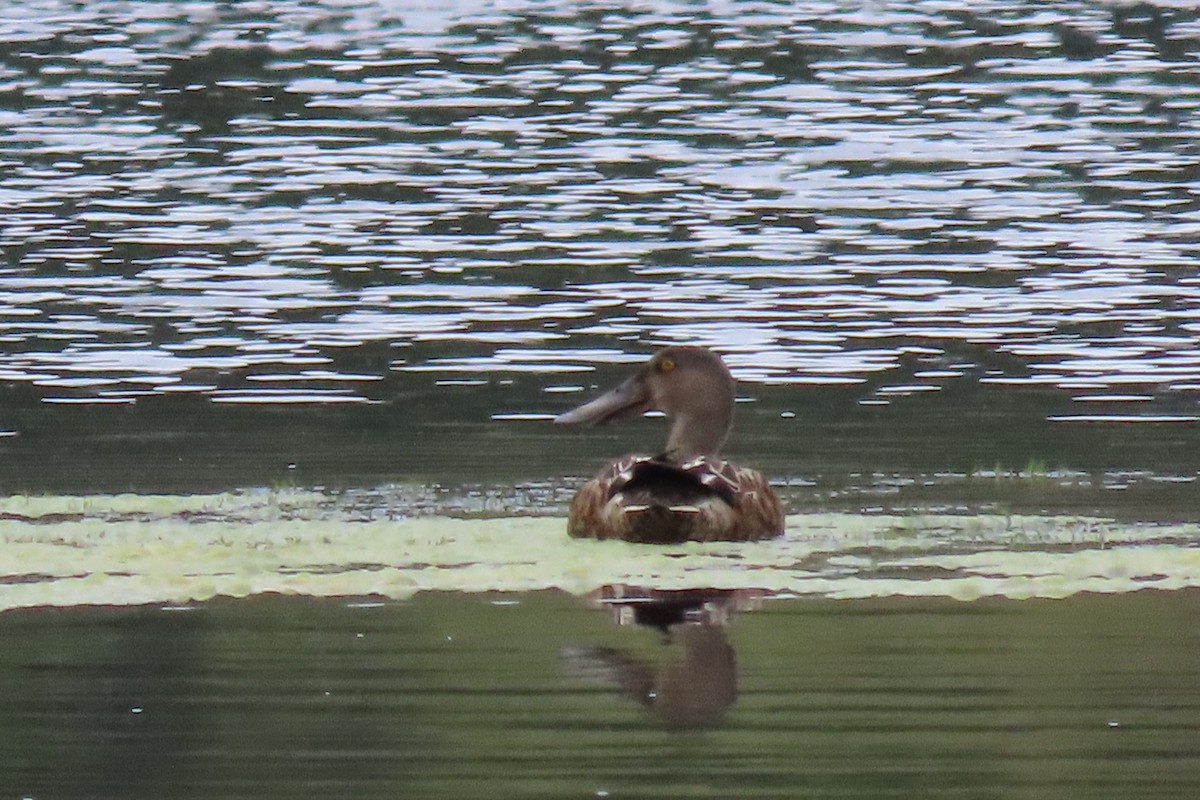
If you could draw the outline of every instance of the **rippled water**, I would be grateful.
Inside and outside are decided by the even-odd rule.
[[[1074,3],[877,4],[733,2],[710,10],[686,4],[516,3],[485,11],[451,3],[415,10],[389,4],[268,2],[228,5],[34,2],[0,11],[0,244],[1,444],[32,460],[56,444],[7,441],[102,415],[98,404],[134,405],[142,428],[180,433],[161,419],[205,415],[209,404],[279,408],[289,432],[314,426],[310,406],[386,404],[358,419],[377,426],[402,405],[410,440],[437,427],[447,406],[482,411],[482,428],[537,428],[502,434],[517,463],[534,460],[548,440],[534,416],[558,410],[592,382],[592,366],[626,362],[660,342],[704,343],[724,353],[748,394],[776,398],[782,409],[742,414],[750,431],[790,413],[823,425],[839,403],[861,428],[879,406],[958,419],[979,406],[1014,427],[1127,429],[1139,421],[1170,454],[1168,422],[1193,430],[1200,377],[1200,280],[1195,273],[1200,207],[1196,178],[1200,20],[1189,3],[1108,8]],[[470,473],[471,466],[425,453],[401,469]],[[1089,458],[1026,447],[1011,460]],[[1011,456],[995,443],[972,466]],[[1169,455],[1166,470],[1194,474],[1193,465]],[[802,472],[781,455],[771,464],[786,475]],[[1007,405],[1034,394],[1018,416]]]
[[[741,611],[704,615],[609,613],[554,594],[481,597],[430,594],[402,604],[273,599],[166,610],[95,609],[0,617],[5,638],[23,642],[0,653],[0,674],[9,690],[0,697],[0,723],[9,734],[0,746],[0,785],[9,796],[56,797],[452,797],[456,798],[785,797],[1149,798],[1191,800],[1200,788],[1196,595],[1152,593],[987,605],[924,601],[737,604]],[[659,626],[612,625],[613,619]]]
[[[3,502],[4,647],[0,792],[15,797],[307,796],[600,797],[1196,797],[1200,770],[1194,592],[1145,590],[1193,585],[1200,376],[1200,13],[1193,3],[860,2],[402,3],[356,1],[209,3],[32,0],[0,8],[0,490],[68,495]],[[547,421],[662,343],[703,343],[723,353],[741,383],[734,453],[770,474],[793,513],[788,539],[753,550],[649,551],[566,541],[556,519],[478,520],[560,513],[579,476],[620,451],[652,448],[662,435],[660,419],[586,433],[555,432]],[[600,589],[619,573],[686,589],[692,579],[755,590],[699,619],[617,627],[643,613]],[[243,517],[194,492],[264,486],[314,488],[298,517],[266,505]],[[429,594],[461,583],[473,589],[565,587],[615,611],[556,594]],[[1062,601],[899,599],[907,593],[964,597],[1074,596]],[[268,592],[372,595],[368,602],[261,597]],[[138,604],[144,608],[25,609],[26,605]]]

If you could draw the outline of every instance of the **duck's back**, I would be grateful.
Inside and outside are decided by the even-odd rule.
[[[714,457],[700,457],[678,464],[637,454],[613,462],[582,487],[570,504],[568,531],[573,538],[621,539],[630,542],[669,543],[687,541],[745,541],[776,537],[783,533],[784,515],[777,497],[762,474]]]

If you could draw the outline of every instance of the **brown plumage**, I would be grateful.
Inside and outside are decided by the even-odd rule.
[[[628,455],[610,464],[582,486],[569,506],[568,535],[577,538],[620,539],[633,542],[670,543],[685,541],[750,541],[782,535],[785,521],[782,506],[765,478],[758,472],[723,460],[716,454],[731,428],[734,399],[734,380],[718,356],[699,347],[672,347],[662,350],[619,387],[555,419],[561,424],[600,423],[656,408],[673,419],[665,453],[658,456]]]

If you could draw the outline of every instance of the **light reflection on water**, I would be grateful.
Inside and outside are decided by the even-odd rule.
[[[0,479],[4,491],[222,487],[273,482],[340,485],[363,518],[561,514],[579,475],[632,441],[612,432],[551,441],[547,420],[659,343],[704,343],[721,351],[743,385],[735,447],[774,477],[792,510],[977,512],[1051,508],[1110,514],[1128,497],[1137,520],[1194,518],[1196,391],[1200,387],[1197,152],[1200,18],[1190,2],[1117,6],[984,0],[971,5],[725,2],[718,11],[662,0],[626,5],[516,2],[482,12],[474,4],[86,2],[37,1],[0,8]],[[961,796],[1050,790],[1057,796],[1196,797],[1196,669],[1192,594],[1146,592],[1041,605],[776,604],[739,618],[715,649],[737,653],[736,703],[721,705],[716,729],[679,739],[630,699],[664,644],[630,636],[571,598],[426,596],[389,606],[261,599],[163,615],[152,609],[40,611],[0,616],[15,646],[0,653],[9,733],[0,778],[14,796],[255,795],[444,793],[452,796],[713,795]],[[618,678],[596,685],[562,663],[583,652]],[[662,425],[634,422],[630,430],[657,442]]]
[[[1077,415],[1044,410],[1043,422],[1191,420],[1200,373],[1200,282],[1194,275],[1200,196],[1194,188],[1199,24],[1192,8],[1135,11],[987,2],[967,13],[923,6],[789,8],[734,2],[720,16],[667,2],[638,6],[520,4],[484,14],[448,3],[435,11],[283,2],[206,10],[142,3],[134,20],[122,4],[47,4],[1,16],[0,158],[8,165],[0,196],[0,378],[25,402],[139,405],[181,395],[248,405],[370,404],[416,393],[433,403],[456,403],[453,380],[535,378],[489,398],[493,420],[543,414],[539,398],[569,375],[630,360],[653,344],[687,342],[718,348],[751,392],[763,387],[862,387],[853,400],[867,408],[954,392],[1034,389],[1069,393],[1082,407]],[[1129,395],[1128,411],[1109,416],[1107,395]]]

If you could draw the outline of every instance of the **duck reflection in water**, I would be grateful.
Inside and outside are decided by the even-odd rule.
[[[677,346],[662,349],[618,387],[554,420],[560,424],[598,424],[651,410],[660,410],[673,420],[664,452],[656,456],[630,454],[611,463],[583,485],[569,505],[568,534],[576,538],[618,539],[646,543],[675,543],[687,540],[710,541],[749,541],[775,537],[783,534],[784,518],[781,504],[762,473],[722,460],[717,454],[731,429],[735,397],[735,382],[721,358],[705,348]]]
[[[654,659],[627,649],[608,647],[583,647],[563,649],[562,657],[568,671],[585,678],[614,684],[623,695],[640,703],[667,727],[678,730],[709,728],[720,724],[737,697],[736,656],[726,633],[731,610],[753,607],[758,598],[744,591],[701,590],[663,591],[616,586],[603,588],[594,599],[611,610],[618,625],[635,625],[659,630],[670,653],[666,659]]]

